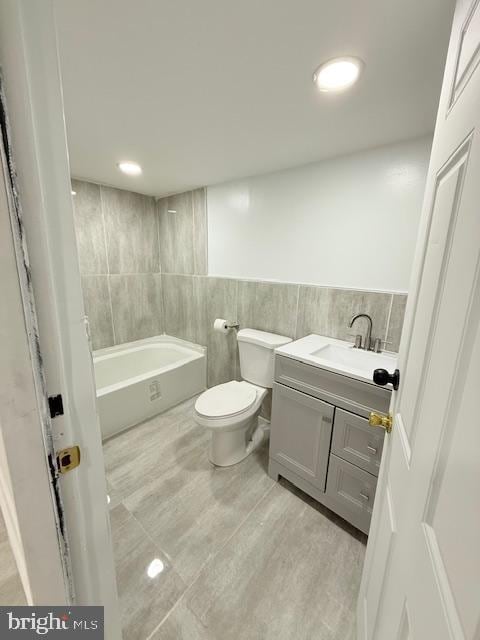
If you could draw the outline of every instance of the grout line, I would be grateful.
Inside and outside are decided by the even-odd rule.
[[[193,271],[193,275],[195,275],[197,271],[196,247],[196,243],[195,236],[196,236],[195,229],[195,207],[194,200],[193,191],[191,191],[191,201],[192,223],[191,227],[192,237],[192,249],[193,253],[192,257]]]
[[[207,187],[204,187],[204,200],[205,222],[205,246],[204,250],[205,258],[205,275],[208,275],[209,270],[208,265],[209,267],[208,255],[209,257],[208,246],[209,246],[208,241],[209,234],[208,233],[208,195]]]
[[[157,228],[157,236],[158,256],[159,260],[158,264],[159,270],[158,274],[160,277],[160,307],[161,323],[162,331],[165,332],[166,328],[165,304],[164,295],[163,279],[162,266],[162,256],[160,238],[160,212],[159,201],[157,200],[154,205],[155,209]]]
[[[113,309],[110,280],[110,268],[108,252],[108,248],[106,228],[104,209],[103,187],[100,185],[100,201],[102,218],[104,241],[105,250],[107,266],[107,285],[109,300],[109,304],[111,316],[111,320],[113,340],[114,345],[116,345],[116,338]]]
[[[298,322],[299,302],[300,286],[302,285],[297,285],[297,299],[296,303],[295,322],[295,326],[293,339],[297,339]]]
[[[259,499],[241,522],[215,553],[209,557],[201,567],[187,588],[180,597],[150,634],[149,634],[145,640],[150,640],[163,624],[170,615],[185,598],[188,593],[195,584],[204,570],[219,554],[229,543],[258,506],[277,485],[275,481],[266,491],[263,496]],[[190,608],[186,605],[203,626],[203,624],[196,614]]]
[[[388,337],[389,327],[390,324],[393,305],[394,294],[392,294],[386,323],[384,341],[385,339],[385,350],[388,350],[386,349],[387,345],[386,342]]]
[[[273,483],[257,501],[244,518],[238,525],[231,534],[224,542],[218,550],[206,560],[192,580],[191,584],[189,585],[187,590],[191,588],[196,582],[208,564],[210,564],[228,544],[253,513],[261,502],[262,502],[278,483],[274,481]],[[268,478],[268,473],[266,473],[266,474]]]
[[[239,282],[237,279],[235,282],[235,316],[234,320],[240,324],[239,313]],[[235,339],[235,345],[234,368],[234,379],[237,380],[240,374],[240,372],[238,368],[239,364],[239,360],[238,341],[239,340]],[[238,327],[241,329],[241,326]]]
[[[152,538],[145,528],[142,523],[135,515],[125,504],[122,499],[122,504],[127,511],[140,527],[147,539],[151,542],[154,547],[160,551],[162,555],[166,557],[177,575],[182,581],[188,589],[188,585],[176,570],[175,567],[174,562],[170,555]]]
[[[160,240],[160,212],[157,200],[154,205],[155,209],[156,222],[157,230],[157,237],[158,259],[158,265],[159,273],[162,273],[162,256]]]

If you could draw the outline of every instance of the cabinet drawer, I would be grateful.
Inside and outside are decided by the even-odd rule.
[[[335,413],[332,444],[332,452],[338,456],[358,466],[372,474],[378,476],[378,472],[383,448],[384,430],[373,428],[368,424],[368,420],[338,408]]]
[[[326,476],[329,456],[334,407],[322,401],[279,384],[274,384],[273,397],[270,442],[270,457],[292,471],[318,489],[325,492]]]
[[[364,532],[368,534],[375,495],[377,478],[371,474],[332,454],[330,454],[326,494],[336,512]]]
[[[275,381],[310,395],[321,399],[338,407],[351,411],[367,418],[371,411],[387,412],[389,407],[391,391],[377,386],[338,374],[280,355],[275,356]]]

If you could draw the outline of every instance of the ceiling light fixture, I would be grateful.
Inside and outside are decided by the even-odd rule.
[[[313,82],[320,91],[325,92],[330,92],[341,91],[353,85],[358,79],[364,65],[363,61],[358,58],[352,57],[341,57],[327,61],[318,67],[313,76]]]
[[[117,164],[118,168],[124,173],[128,175],[135,176],[139,175],[143,172],[141,166],[137,163],[130,161],[122,161]]]
[[[76,191],[72,190],[71,191],[71,195],[74,196],[76,195]]]

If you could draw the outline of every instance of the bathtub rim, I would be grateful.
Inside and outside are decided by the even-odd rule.
[[[94,368],[96,362],[128,350],[134,351],[146,346],[151,346],[163,344],[173,344],[184,349],[189,352],[184,358],[159,368],[149,370],[137,376],[134,376],[113,384],[98,388],[96,388],[96,397],[98,398],[108,394],[180,367],[188,363],[203,358],[206,360],[207,347],[186,340],[165,334],[160,335],[111,346],[96,350],[92,352],[92,363]]]

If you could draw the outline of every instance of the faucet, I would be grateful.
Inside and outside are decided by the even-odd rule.
[[[360,318],[366,318],[368,322],[367,330],[363,342],[363,346],[359,347],[365,350],[370,350],[371,346],[372,321],[372,318],[367,314],[361,313],[354,316],[351,320],[349,324],[349,328],[351,328],[356,320]]]

